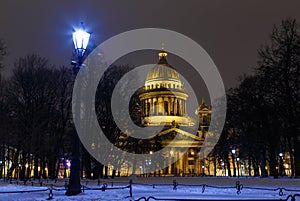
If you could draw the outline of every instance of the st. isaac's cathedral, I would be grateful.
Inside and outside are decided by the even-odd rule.
[[[164,129],[157,134],[159,141],[153,141],[153,147],[158,147],[157,143],[162,147],[168,144],[170,140],[174,140],[174,136],[178,136],[177,141],[172,143],[172,147],[164,151],[166,152],[165,159],[165,168],[157,173],[161,175],[200,175],[204,173],[204,168],[205,168],[203,159],[200,159],[200,150],[204,140],[210,122],[211,114],[211,110],[205,103],[203,97],[201,103],[196,111],[197,116],[199,119],[195,120],[187,114],[187,104],[188,94],[186,93],[184,85],[179,74],[174,67],[169,64],[167,58],[167,53],[163,48],[158,54],[158,63],[148,72],[144,87],[139,94],[139,98],[141,106],[141,122],[142,126],[154,127],[157,126],[164,126]],[[177,153],[181,150],[185,150],[181,153]],[[192,128],[197,131],[195,133]]]

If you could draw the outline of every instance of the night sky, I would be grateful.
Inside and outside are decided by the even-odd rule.
[[[279,24],[281,20],[290,17],[295,18],[300,24],[300,1],[270,1],[252,0],[234,1],[230,0],[222,1],[180,1],[168,0],[164,1],[118,0],[102,1],[98,0],[90,1],[69,0],[53,1],[29,0],[24,1],[14,0],[2,0],[0,7],[0,37],[5,41],[9,54],[5,61],[5,68],[1,74],[9,75],[16,59],[29,53],[37,53],[45,57],[49,58],[50,62],[56,65],[69,65],[73,47],[71,35],[73,27],[78,25],[81,21],[85,23],[87,30],[93,32],[91,42],[96,45],[117,34],[133,29],[151,27],[169,29],[184,34],[199,43],[210,55],[219,69],[226,88],[236,85],[238,76],[244,73],[251,73],[251,68],[257,64],[257,50],[262,44],[266,44],[274,23]],[[166,51],[169,44],[165,44]]]

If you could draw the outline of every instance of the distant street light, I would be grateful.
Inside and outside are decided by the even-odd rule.
[[[81,193],[80,172],[80,144],[78,135],[76,131],[76,129],[75,128],[73,133],[72,140],[72,158],[70,168],[70,176],[68,188],[66,192],[66,195],[70,196],[72,195],[76,195]],[[73,69],[73,75],[76,77],[77,74],[82,65],[83,59],[86,52],[86,50],[90,36],[90,34],[85,31],[83,27],[83,23],[80,24],[82,25],[81,29],[77,30],[73,33],[73,38],[75,49],[77,56],[77,61],[72,61]],[[79,104],[75,104],[75,118],[79,114],[80,108]]]
[[[236,151],[234,147],[231,151],[233,155],[237,152]]]

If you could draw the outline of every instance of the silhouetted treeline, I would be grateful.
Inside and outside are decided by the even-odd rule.
[[[64,67],[58,68],[54,68],[47,60],[36,55],[30,55],[19,59],[15,63],[12,77],[1,83],[1,105],[3,106],[1,116],[1,139],[2,153],[7,155],[2,157],[6,162],[10,161],[12,164],[11,168],[7,171],[6,175],[11,176],[12,172],[17,169],[20,178],[24,179],[25,175],[30,175],[30,171],[33,170],[35,178],[45,177],[45,168],[47,167],[50,178],[55,178],[57,175],[57,165],[60,159],[65,157],[69,157],[70,131],[72,128],[70,114],[70,110],[72,86],[73,79],[71,75],[71,70]],[[26,163],[29,168],[26,168]]]
[[[228,105],[227,122],[223,134],[216,148],[221,156],[227,155],[224,159],[228,161],[228,154],[232,147],[239,149],[239,157],[248,161],[248,168],[254,169],[254,176],[267,176],[266,166],[270,167],[269,174],[275,177],[285,174],[283,164],[282,157],[284,157],[285,161],[290,167],[292,176],[300,176],[300,43],[299,30],[295,20],[291,19],[281,21],[283,22],[279,25],[274,25],[273,30],[270,36],[270,43],[261,47],[258,52],[258,62],[253,75],[245,75],[241,78],[238,86],[228,90]]]

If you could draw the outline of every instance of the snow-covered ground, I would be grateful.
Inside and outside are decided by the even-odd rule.
[[[157,198],[180,199],[202,199],[207,200],[211,199],[220,200],[236,200],[251,199],[255,200],[268,199],[286,199],[289,195],[300,194],[300,179],[280,178],[282,179],[262,178],[229,178],[185,177],[149,177],[147,178],[133,177],[132,194],[134,198],[129,198],[129,188],[121,189],[108,189],[104,191],[100,190],[86,190],[82,193],[76,196],[65,196],[64,180],[60,180],[55,183],[54,181],[43,181],[43,186],[37,186],[39,181],[34,181],[34,186],[29,182],[25,186],[22,182],[17,185],[15,181],[10,184],[8,182],[0,181],[0,201],[15,200],[24,200],[28,201],[39,200],[46,200],[49,196],[49,188],[53,183],[53,200],[61,200],[65,201],[72,200],[102,200],[106,201],[119,200],[136,200],[141,197],[148,197],[153,196]],[[101,188],[105,182],[108,188],[128,187],[130,178],[121,178],[101,180],[100,187],[97,181],[89,181],[83,180],[82,185],[92,188]],[[236,185],[238,180],[243,187],[238,195]],[[39,190],[36,192],[10,193],[16,191],[30,191],[32,190]],[[174,191],[174,179],[178,184]],[[300,196],[295,199],[300,201]],[[280,197],[280,191],[282,191],[282,195]]]

